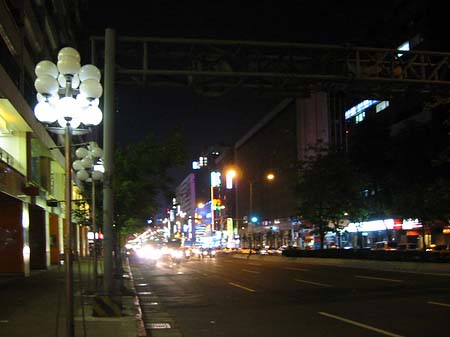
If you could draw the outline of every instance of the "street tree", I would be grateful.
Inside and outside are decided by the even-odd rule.
[[[183,163],[185,159],[182,134],[176,130],[165,140],[159,143],[153,135],[148,135],[141,141],[116,150],[114,188],[116,223],[125,230],[135,230],[138,226],[144,227],[148,218],[156,213],[159,206],[159,200],[173,194],[171,185],[172,181],[169,171]]]
[[[441,159],[448,146],[448,132],[444,132],[445,128],[443,124],[423,124],[411,121],[394,139],[391,155],[395,164],[392,168],[395,179],[392,183],[394,211],[404,218],[418,219],[422,226],[422,248],[426,249],[425,235],[435,223],[446,223],[450,217],[450,177],[448,173],[448,162]],[[447,134],[447,142],[438,136],[443,133]]]
[[[299,174],[296,189],[299,215],[307,222],[314,224],[314,228],[320,237],[320,248],[324,249],[324,240],[326,232],[333,230],[338,230],[342,223],[342,219],[346,217],[349,213],[354,215],[359,211],[361,202],[361,182],[358,174],[344,152],[326,148],[325,146],[318,146],[308,152],[312,154],[299,163]]]

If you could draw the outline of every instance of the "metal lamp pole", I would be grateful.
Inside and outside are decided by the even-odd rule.
[[[71,219],[72,217],[72,207],[71,203],[72,189],[71,162],[71,146],[72,130],[68,121],[65,131],[65,157],[66,177],[65,181],[66,221],[66,244],[65,255],[66,277],[66,327],[67,335],[71,337],[74,336],[74,302],[73,279],[73,251],[72,253],[73,228]]]
[[[92,198],[91,207],[92,227],[94,234],[94,245],[93,249],[94,265],[93,269],[95,290],[97,290],[98,267],[97,263],[98,259],[97,253],[98,241],[98,230],[96,220],[96,194],[95,181],[103,178],[104,167],[99,160],[103,154],[103,150],[99,147],[96,142],[90,142],[87,149],[83,147],[78,148],[75,153],[78,159],[73,162],[73,168],[77,171],[76,175],[79,180],[84,181],[90,181],[92,185],[91,188],[91,200]]]
[[[73,244],[72,209],[71,200],[72,196],[71,151],[71,139],[73,134],[81,135],[90,132],[89,126],[98,125],[102,119],[102,113],[98,106],[98,99],[102,93],[102,87],[99,82],[101,75],[97,67],[90,65],[80,66],[80,56],[77,50],[67,47],[59,51],[57,65],[50,61],[45,60],[38,63],[35,68],[36,79],[34,85],[37,91],[38,104],[34,108],[35,117],[41,122],[47,125],[49,131],[59,134],[65,134],[65,206],[66,228],[65,252],[66,288],[66,337],[75,337],[74,320],[73,263]]]
[[[249,181],[249,213],[247,221],[248,221],[249,234],[251,235],[250,244],[250,249],[254,248],[253,247],[253,239],[254,241],[253,228],[252,216],[253,210],[253,182],[251,181]]]

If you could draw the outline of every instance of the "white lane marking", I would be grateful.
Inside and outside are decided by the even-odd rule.
[[[240,285],[236,283],[230,282],[229,283],[230,285],[246,290],[250,292],[256,292],[256,290]]]
[[[250,270],[244,269],[242,269],[242,271],[250,273],[258,274],[261,272],[257,271]]]
[[[0,323],[7,323],[10,321],[8,320],[0,320]]]
[[[440,306],[449,307],[450,307],[450,304],[438,302],[429,301],[426,303]]]
[[[301,268],[287,267],[283,268],[287,270],[300,271],[309,271],[309,269]]]
[[[310,281],[303,280],[299,279],[294,279],[295,281],[303,283],[315,285],[325,287],[332,287],[332,285],[326,284]]]
[[[321,315],[339,320],[343,322],[347,323],[363,328],[377,332],[381,334],[393,337],[402,337],[404,336],[400,335],[383,330],[372,326],[361,323],[351,320],[338,316],[324,312],[317,312]]]
[[[394,279],[386,278],[374,277],[358,275],[357,274],[356,278],[367,279],[383,281],[394,282],[403,282],[403,280]]]

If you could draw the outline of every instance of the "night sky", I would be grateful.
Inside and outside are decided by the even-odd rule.
[[[377,36],[389,42],[389,32],[393,30],[408,30],[408,26],[397,22],[398,13],[404,3],[416,3],[420,6],[420,1],[271,1],[267,0],[213,1],[172,1],[168,0],[148,1],[107,1],[94,0],[83,2],[83,21],[86,35],[103,35],[106,27],[115,29],[118,36],[184,37],[272,41],[332,44],[349,44],[364,46],[395,48],[400,42],[390,41],[391,45],[380,45]],[[187,89],[119,87],[117,91],[120,112],[117,116],[117,125],[121,128],[116,134],[119,144],[124,145],[140,139],[147,133],[151,132],[163,137],[173,127],[180,126],[188,140],[186,146],[190,159],[198,158],[204,148],[212,144],[222,143],[231,145],[274,106],[282,98],[262,97],[250,92],[237,89],[221,97],[207,97],[196,94]],[[177,184],[190,171],[188,162],[185,168],[179,171],[175,178]],[[399,9],[392,10],[393,4],[397,5]]]

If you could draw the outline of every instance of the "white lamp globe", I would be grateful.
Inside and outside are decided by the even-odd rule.
[[[103,177],[103,172],[97,171],[93,171],[91,174],[92,178],[95,180],[101,180]]]
[[[48,75],[54,78],[57,78],[58,74],[58,70],[56,66],[53,62],[46,60],[45,60],[38,63],[35,68],[35,73],[37,77],[40,77],[44,75]]]
[[[88,168],[92,167],[93,163],[93,160],[90,158],[88,157],[84,157],[86,158],[81,159],[81,164],[84,168]]]
[[[71,81],[71,85],[72,89],[76,89],[79,87],[80,83],[79,77],[78,74],[76,74],[72,77]],[[58,82],[61,88],[66,88],[66,84],[67,80],[65,76],[61,74],[59,74],[58,78]]]
[[[50,95],[56,95],[58,92],[59,87],[56,78],[53,77],[49,75],[43,75],[41,76],[36,78],[34,85],[38,93]]]
[[[90,100],[89,105],[98,107],[99,105],[99,98],[95,98],[95,99]]]
[[[46,123],[50,123],[48,124],[55,122],[58,118],[58,114],[56,110],[47,102],[45,101],[41,101],[43,102],[40,102],[35,106],[34,111],[36,118],[41,122]]]
[[[87,180],[89,177],[89,173],[84,169],[79,170],[76,174],[77,178],[83,181]]]
[[[80,107],[85,108],[89,106],[90,105],[90,101],[83,95],[82,94],[78,94],[76,97],[76,99]]]
[[[88,107],[83,109],[81,113],[81,119],[83,123],[83,124],[88,125],[95,125],[93,126],[99,125],[102,120],[102,111],[96,106],[90,106]]]
[[[67,82],[66,78],[63,74],[59,74],[59,76],[57,78],[58,82],[60,87],[65,88],[66,86],[66,82]]]
[[[67,119],[63,117],[59,117],[58,120],[58,124],[63,128],[67,127],[67,125],[68,123],[71,128],[75,129],[79,127],[81,123],[80,119],[77,118]]]
[[[78,160],[78,159],[74,161],[72,165],[73,169],[77,171],[84,169],[82,165],[81,164],[81,160]]]
[[[36,97],[38,102],[40,103],[41,102],[47,102],[47,97],[39,93],[37,93]]]
[[[87,65],[82,66],[79,72],[79,77],[82,82],[89,79],[93,79],[99,82],[101,78],[101,73],[99,69],[94,65],[90,64],[85,64]]]
[[[86,80],[81,82],[80,89],[80,93],[87,97],[88,98],[99,98],[102,94],[103,89],[101,84],[96,80],[92,79],[88,79]]]
[[[99,147],[92,147],[90,151],[91,155],[95,158],[101,158],[103,154],[103,150]]]
[[[75,74],[72,79],[72,87],[73,89],[77,89],[79,87],[80,83],[80,79],[78,74]]]
[[[58,61],[59,61],[67,57],[74,57],[79,63],[81,60],[80,55],[78,51],[75,49],[71,47],[65,47],[61,49],[58,54]]]
[[[79,71],[81,67],[79,60],[78,61],[76,57],[66,56],[58,61],[57,66],[58,69],[61,74],[66,75],[73,75],[79,72]]]
[[[78,159],[79,158],[83,158],[89,155],[89,151],[85,147],[81,147],[79,148],[75,151],[75,154]]]
[[[79,105],[76,100],[72,97],[63,97],[57,102],[56,107],[60,113],[63,117],[76,118],[80,116],[80,113],[81,109]]]

